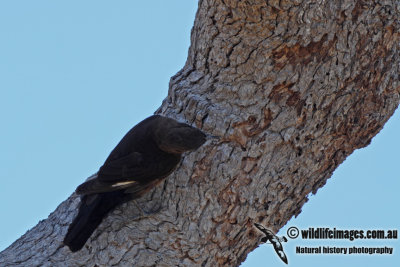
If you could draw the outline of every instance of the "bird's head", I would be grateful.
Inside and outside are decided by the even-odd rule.
[[[165,117],[160,116],[155,124],[153,129],[154,133],[154,138],[159,148],[167,153],[180,154],[184,152],[194,150],[200,147],[206,140],[206,135],[202,131],[187,124],[178,122],[178,121]]]

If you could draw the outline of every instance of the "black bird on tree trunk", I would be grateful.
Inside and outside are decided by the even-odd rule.
[[[81,249],[105,216],[117,206],[125,202],[138,198],[158,184],[174,170],[180,161],[182,152],[198,149],[206,140],[206,135],[201,131],[185,123],[180,123],[173,119],[154,114],[133,127],[123,138],[110,154],[98,172],[76,189],[76,193],[81,196],[81,202],[78,214],[71,224],[63,242],[74,252]]]

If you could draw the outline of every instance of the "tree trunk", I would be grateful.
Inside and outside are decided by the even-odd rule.
[[[193,28],[188,58],[185,67],[171,79],[168,95],[157,112],[192,124],[206,132],[221,137],[218,141],[209,141],[197,151],[186,154],[178,169],[162,184],[136,202],[140,207],[151,214],[142,218],[135,203],[127,203],[113,211],[102,223],[81,251],[73,254],[61,243],[69,225],[78,210],[79,198],[74,194],[60,205],[46,220],[42,221],[0,254],[0,266],[238,266],[259,243],[261,236],[252,226],[256,221],[277,232],[293,216],[299,214],[310,192],[315,192],[324,184],[338,165],[356,149],[368,145],[372,137],[377,134],[398,106],[400,95],[398,79],[400,58],[398,53],[400,5],[397,1],[328,1],[200,0]]]

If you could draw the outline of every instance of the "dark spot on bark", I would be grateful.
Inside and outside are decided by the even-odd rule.
[[[279,9],[273,6],[271,8],[272,13],[278,14],[280,11]]]
[[[288,64],[295,65],[301,64],[306,65],[314,60],[316,60],[320,62],[325,60],[328,55],[328,51],[332,48],[337,39],[336,35],[331,41],[327,42],[328,34],[326,34],[318,41],[309,43],[308,45],[304,47],[299,44],[294,45],[289,47],[285,45],[279,47],[271,53],[274,60],[275,67],[279,69]]]
[[[311,135],[307,135],[306,137],[305,135],[305,141],[308,141],[312,139],[312,136]]]
[[[264,209],[267,211],[269,209],[270,201],[266,202],[263,204]]]
[[[287,99],[286,104],[286,105],[290,106],[294,106],[297,105],[297,104],[300,100],[300,94],[297,92],[292,92],[291,96]]]
[[[254,230],[253,232],[251,229],[251,232],[250,230],[248,234],[249,238],[254,238],[255,236]]]
[[[252,115],[248,117],[248,122],[251,123],[255,123],[256,121],[256,117]]]
[[[293,87],[295,83],[289,83],[283,82],[285,83],[278,84],[274,86],[271,92],[268,97],[273,101],[277,103],[285,97],[292,96],[293,92],[289,89]]]
[[[363,1],[357,1],[353,9],[351,15],[352,13],[352,22],[355,23],[356,23],[357,19],[363,11]]]

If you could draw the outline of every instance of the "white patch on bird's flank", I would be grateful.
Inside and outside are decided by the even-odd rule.
[[[112,187],[120,187],[128,185],[135,183],[135,181],[128,181],[124,182],[120,182],[112,185]]]

